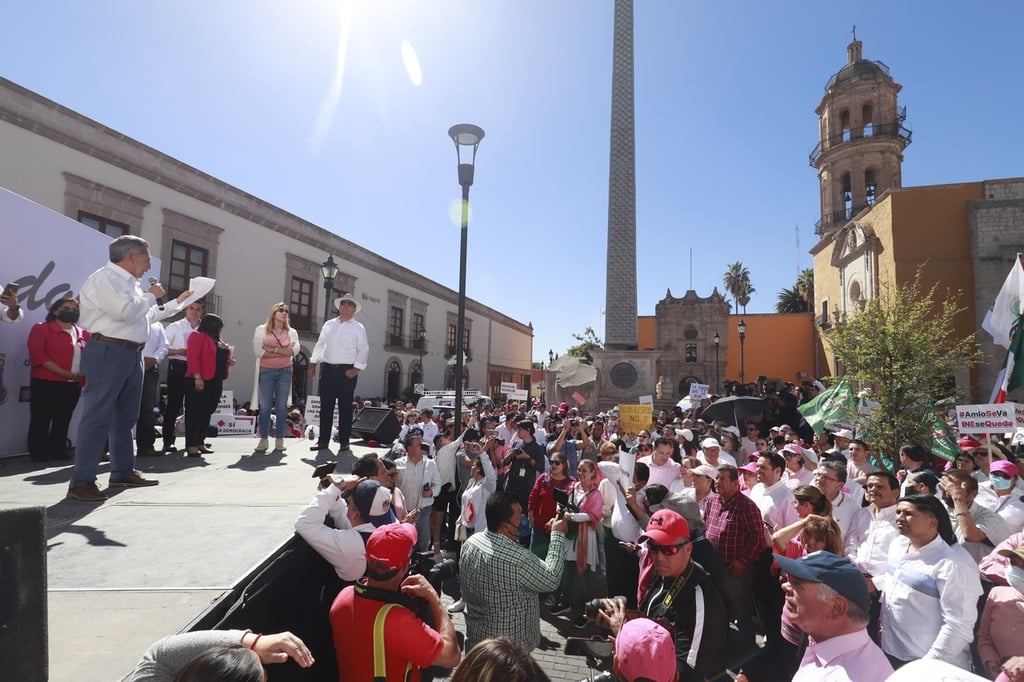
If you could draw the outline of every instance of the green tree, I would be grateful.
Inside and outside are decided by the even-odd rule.
[[[735,302],[735,312],[739,313],[739,307],[743,307],[745,313],[751,295],[756,292],[750,281],[750,272],[741,262],[739,261],[727,266],[727,271],[723,274],[722,283]]]
[[[574,333],[572,335],[579,343],[568,348],[566,352],[568,355],[576,357],[586,361],[592,363],[593,359],[590,353],[591,349],[603,349],[603,342],[597,337],[596,333],[592,327],[588,326],[582,334]]]
[[[802,271],[792,288],[784,289],[779,292],[776,307],[776,313],[802,313],[814,311],[813,293],[814,289],[813,282],[813,269],[809,268]]]
[[[846,375],[858,383],[861,389],[869,388],[879,407],[862,418],[861,429],[875,448],[895,462],[899,446],[906,442],[929,444],[933,442],[934,406],[937,401],[950,396],[952,378],[957,371],[970,369],[978,360],[980,351],[973,334],[962,338],[956,335],[955,318],[965,310],[959,303],[961,292],[949,292],[941,298],[936,285],[924,291],[920,269],[914,279],[905,285],[882,287],[880,296],[867,302],[865,308],[842,321],[823,335]]]

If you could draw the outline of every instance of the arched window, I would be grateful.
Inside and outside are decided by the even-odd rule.
[[[866,169],[864,177],[866,192],[866,203],[872,206],[875,202],[877,187],[876,175],[874,169]]]
[[[413,361],[410,366],[409,373],[409,383],[413,386],[417,384],[423,383],[423,373],[421,364],[417,361]]]
[[[401,383],[402,368],[400,362],[396,359],[392,359],[387,366],[386,373],[386,398],[389,402],[400,398],[402,388]]]
[[[865,137],[869,137],[873,135],[873,106],[870,104],[864,104],[862,107],[862,118],[863,134]]]
[[[850,139],[850,114],[849,110],[844,110],[840,112],[840,121],[842,141],[847,143]]]
[[[852,189],[851,178],[849,173],[843,173],[841,180],[842,204],[846,219],[852,217],[853,210]]]
[[[307,378],[309,359],[304,351],[300,351],[293,359],[292,384],[292,405],[304,405],[308,393]]]

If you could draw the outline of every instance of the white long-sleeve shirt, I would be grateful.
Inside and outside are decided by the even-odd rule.
[[[890,545],[886,578],[882,600],[882,647],[885,652],[903,661],[921,658],[942,660],[969,670],[969,646],[973,638],[973,629],[977,616],[977,602],[982,592],[978,567],[966,550],[957,544],[949,545],[939,536],[923,547],[909,552],[909,538],[900,535]]]
[[[487,528],[487,523],[485,511],[487,502],[496,489],[497,481],[496,473],[488,455],[484,452],[480,457],[481,465],[484,472],[484,479],[471,482],[463,493],[461,500],[461,513],[459,519],[459,523],[476,532],[484,532]]]
[[[897,504],[877,510],[872,506],[864,507],[856,512],[847,535],[844,539],[846,555],[863,574],[870,575],[874,586],[880,591],[884,586],[890,544],[900,535],[895,523]]]
[[[158,310],[155,296],[141,288],[140,281],[129,272],[117,264],[109,263],[92,273],[86,280],[79,293],[81,317],[80,325],[91,333],[144,344],[148,340],[151,322],[172,316],[181,308],[180,303],[176,299],[164,304],[163,310]]]
[[[397,478],[397,486],[402,492],[405,498],[408,509],[430,507],[440,491],[442,483],[436,464],[433,460],[423,456],[418,463],[413,463],[407,455],[397,459],[395,463],[399,471]],[[428,486],[432,493],[431,496],[424,497],[424,486]]]
[[[187,337],[196,330],[186,317],[166,325],[165,332],[169,349],[183,351],[187,350]],[[171,362],[186,362],[186,357],[183,352],[182,354],[178,354],[168,355]]]
[[[145,346],[142,352],[144,358],[155,358],[157,365],[164,360],[167,356],[169,348],[165,335],[164,327],[158,322],[153,322],[150,327],[150,333]]]
[[[786,486],[785,479],[781,478],[771,486],[767,486],[763,483],[756,484],[750,492],[750,499],[755,502],[761,512],[768,529],[773,533],[799,520],[799,516],[793,503],[794,497],[791,489]],[[767,546],[771,546],[770,541]]]
[[[332,485],[320,491],[300,514],[295,523],[295,531],[333,566],[341,579],[349,582],[357,580],[365,573],[365,544],[359,531],[372,532],[374,528],[373,524],[367,523],[353,528],[347,518],[347,503],[341,496],[341,492],[337,486]],[[327,514],[333,518],[337,528],[330,528],[324,524]]]
[[[333,364],[352,364],[357,370],[364,370],[367,366],[369,346],[365,329],[363,325],[354,319],[342,322],[337,318],[333,318],[324,324],[310,357],[310,364],[318,364],[322,362]]]

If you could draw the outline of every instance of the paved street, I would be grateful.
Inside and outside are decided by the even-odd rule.
[[[334,458],[315,459],[304,441],[289,441],[290,450],[283,454],[253,455],[254,438],[222,438],[209,440],[215,452],[198,461],[175,455],[137,460],[144,475],[160,479],[159,487],[114,491],[104,505],[64,501],[71,466],[43,467],[23,457],[8,459],[0,470],[0,507],[43,506],[47,510],[49,679],[58,682],[121,680],[152,641],[183,630],[290,537],[295,517],[316,492],[311,467]],[[553,680],[581,680],[588,675],[583,659],[563,655],[564,636],[598,633],[573,630],[565,617],[542,622],[542,634],[551,641],[550,648],[534,653]],[[107,480],[107,464],[102,464],[98,481],[102,489]],[[464,618],[458,614],[454,619],[457,629],[464,630]],[[357,456],[369,450],[355,445]]]

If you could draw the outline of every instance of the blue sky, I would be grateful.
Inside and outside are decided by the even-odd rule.
[[[612,16],[611,0],[362,0],[182,0],[173,4],[100,0],[94,3],[40,2],[7,6],[0,34],[3,76],[453,288],[458,288],[459,233],[451,212],[459,196],[454,148],[446,132],[453,123],[472,122],[487,131],[478,156],[469,239],[468,295],[535,327],[534,359],[546,361],[548,349],[561,353],[588,324],[603,338]],[[743,261],[757,290],[747,311],[771,312],[780,289],[793,285],[799,268],[810,267],[819,207],[817,178],[806,157],[817,138],[816,108],[826,82],[844,63],[853,23],[867,59],[884,61],[899,84],[913,134],[902,172],[905,187],[1021,176],[1020,40],[1024,3],[812,2],[637,0],[635,11],[639,314],[651,314],[668,288],[678,297],[691,287],[707,296],[731,261]],[[403,42],[418,68],[403,62]]]

